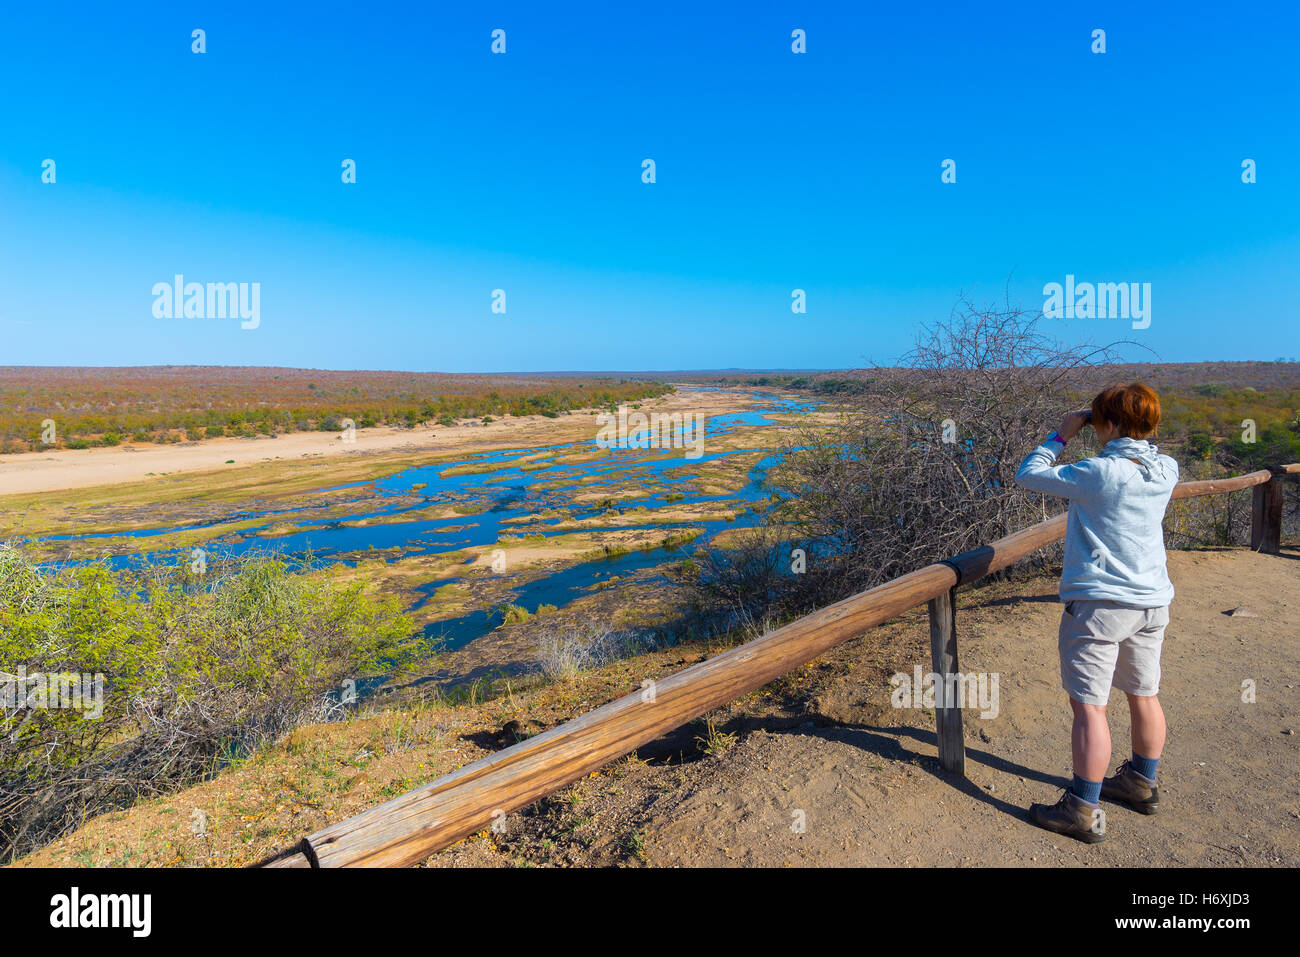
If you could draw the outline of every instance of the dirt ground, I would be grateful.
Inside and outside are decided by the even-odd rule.
[[[1169,721],[1169,740],[1159,769],[1163,813],[1149,818],[1107,802],[1108,841],[1092,847],[1036,828],[1026,820],[1030,802],[1055,801],[1070,779],[1069,710],[1059,683],[1055,637],[1060,611],[1052,579],[1005,584],[958,595],[960,670],[999,674],[999,714],[987,719],[965,710],[966,781],[949,775],[938,766],[932,712],[891,708],[889,676],[921,664],[928,673],[928,629],[921,614],[830,653],[788,684],[806,684],[806,692],[775,687],[776,704],[750,698],[714,717],[716,732],[735,736],[704,754],[683,733],[643,749],[614,775],[582,782],[508,821],[505,835],[480,835],[433,858],[430,866],[646,864],[652,866],[839,866],[884,865],[1030,866],[1300,866],[1300,711],[1296,689],[1300,681],[1300,552],[1290,548],[1280,557],[1235,550],[1170,553],[1170,568],[1177,592],[1165,646],[1161,698]],[[1109,710],[1116,763],[1129,754],[1127,704],[1116,691]],[[1255,703],[1243,703],[1243,681],[1255,682]]]

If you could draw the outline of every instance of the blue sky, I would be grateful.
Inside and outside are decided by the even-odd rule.
[[[237,364],[462,371],[841,367],[894,360],[908,349],[919,323],[947,316],[960,293],[999,300],[1009,279],[1013,300],[1039,309],[1043,284],[1064,279],[1152,283],[1152,326],[1136,332],[1120,319],[1052,323],[1065,339],[1136,339],[1166,362],[1300,355],[1300,79],[1296,4],[1208,5],[1153,12],[1143,4],[473,4],[463,11],[430,4],[129,4],[98,7],[54,2],[9,6],[0,49],[0,364]],[[179,273],[194,282],[260,282],[260,327],[247,331],[229,319],[156,319],[151,288]],[[807,314],[790,312],[792,289],[807,290]],[[807,31],[807,54],[790,52],[792,29]],[[506,290],[506,315],[490,312],[492,289]],[[506,54],[489,52],[494,28],[506,30]],[[1258,183],[1241,183],[1244,158],[1256,160]],[[357,183],[341,183],[343,159],[357,161]],[[207,53],[191,53],[193,29],[206,30]],[[941,183],[941,164],[956,160],[957,183]],[[644,158],[655,159],[657,183],[641,182]],[[1106,53],[1090,52],[1095,28],[1106,30]],[[44,159],[56,160],[56,183],[41,183]]]

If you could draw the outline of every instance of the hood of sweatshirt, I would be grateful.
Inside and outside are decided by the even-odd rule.
[[[1135,460],[1139,465],[1139,470],[1146,481],[1165,477],[1165,465],[1160,461],[1158,447],[1145,440],[1135,439],[1127,437],[1121,437],[1112,440],[1105,445],[1099,453],[1101,457],[1124,458]]]

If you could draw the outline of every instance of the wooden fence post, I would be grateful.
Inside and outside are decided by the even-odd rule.
[[[1253,496],[1251,544],[1252,550],[1268,554],[1277,554],[1280,549],[1281,523],[1283,504],[1283,474],[1279,472],[1274,474],[1270,480],[1253,488]]]
[[[964,777],[964,746],[962,714],[955,684],[959,668],[955,627],[955,588],[928,601],[930,626],[932,669],[935,675],[935,703],[938,751],[941,766],[946,770]]]

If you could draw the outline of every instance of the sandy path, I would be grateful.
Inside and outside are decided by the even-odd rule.
[[[434,454],[464,454],[513,447],[533,447],[597,436],[596,412],[586,410],[552,420],[539,415],[522,417],[506,416],[485,425],[479,423],[415,428],[410,430],[388,428],[356,429],[355,442],[342,442],[339,433],[301,432],[255,438],[224,438],[174,445],[137,445],[0,456],[0,495],[95,487],[140,481],[154,475],[238,468],[272,460],[319,456],[370,454],[422,451]],[[750,404],[740,393],[720,390],[680,392],[640,403],[643,411],[700,412],[708,416],[736,411]]]

